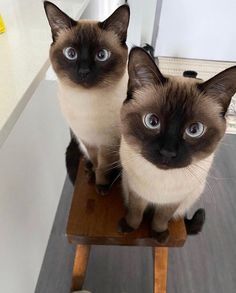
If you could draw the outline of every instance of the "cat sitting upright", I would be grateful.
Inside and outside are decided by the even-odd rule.
[[[122,176],[124,193],[128,210],[125,218],[120,221],[120,229],[124,232],[128,232],[138,228],[142,220],[144,211],[149,204],[153,205],[155,210],[152,222],[153,235],[160,242],[166,242],[169,236],[168,221],[173,217],[183,217],[187,211],[200,196],[205,186],[207,174],[211,166],[215,151],[225,132],[226,126],[225,114],[232,98],[236,91],[236,65],[222,72],[205,82],[200,82],[195,79],[181,77],[163,76],[154,62],[146,52],[139,48],[133,48],[130,53],[128,68],[129,78],[127,99],[125,100],[121,109],[121,129],[122,135],[120,151],[120,155],[123,172]]]
[[[119,114],[122,103],[126,97],[128,77],[126,68],[128,50],[126,44],[126,40],[130,14],[129,7],[126,5],[121,6],[109,17],[105,21],[101,22],[85,20],[75,21],[68,16],[52,3],[45,1],[44,5],[48,20],[51,27],[53,42],[50,49],[50,58],[53,68],[57,75],[59,86],[59,98],[61,109],[69,125],[80,144],[82,151],[92,163],[92,167],[95,172],[97,190],[104,195],[109,189],[111,182],[109,171],[119,158],[118,150],[120,141]]]

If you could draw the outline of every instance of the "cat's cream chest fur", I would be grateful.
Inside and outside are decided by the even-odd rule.
[[[74,134],[84,142],[92,146],[108,145],[117,144],[120,136],[119,122],[120,108],[126,96],[128,76],[126,71],[121,80],[114,84],[103,88],[87,89],[80,87],[72,87],[62,81],[59,81],[59,99],[62,112]]]
[[[204,188],[208,171],[212,165],[213,155],[202,161],[197,163],[199,167],[192,165],[190,166],[191,172],[186,168],[167,170],[163,170],[159,169],[149,162],[136,152],[132,150],[122,137],[120,151],[120,155],[123,168],[123,185],[125,193],[130,189],[132,190],[141,197],[152,203],[163,205],[179,203],[179,207],[174,216],[182,216],[200,196]],[[128,194],[126,194],[127,198],[128,200]]]

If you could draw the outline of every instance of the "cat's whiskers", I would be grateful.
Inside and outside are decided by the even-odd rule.
[[[118,179],[121,175],[122,171],[118,173],[118,174],[110,185],[111,188]]]
[[[112,150],[119,150],[120,146],[120,144],[115,145],[117,144],[112,144],[110,145],[106,145],[106,147],[109,151],[109,149]]]
[[[137,156],[140,155],[140,152],[134,152],[136,153],[132,153],[132,156],[129,152],[129,159],[125,159],[127,160],[122,159],[122,167],[123,167],[125,168],[127,163],[130,163],[135,160],[136,165],[138,161],[138,167],[142,167],[142,162],[141,164],[140,160],[137,159]]]
[[[113,81],[109,80],[112,78],[108,78],[109,76],[106,78],[108,79],[104,79],[101,83],[105,86],[107,87],[115,85],[114,84],[114,79]]]
[[[105,173],[108,173],[115,169],[121,168],[122,167],[120,162],[114,162],[113,166],[112,163],[109,168],[106,169]]]
[[[210,169],[209,170],[209,171],[203,168],[203,167],[193,163],[192,165],[196,167],[201,169],[203,171],[208,174],[208,177],[213,179],[220,180],[235,180],[236,178],[236,177],[217,177],[213,175],[210,174],[210,171],[211,173],[214,169],[214,168],[213,164]]]
[[[114,151],[111,150],[109,151],[108,152],[109,155],[115,155],[113,156],[118,155],[119,155],[119,151],[117,150],[112,150]]]
[[[212,168],[209,170],[204,169],[203,167],[197,164],[193,163],[192,164],[193,166],[200,169],[207,174],[209,178],[215,179],[219,180],[217,179],[222,179],[222,180],[226,179],[230,179],[232,178],[217,177],[213,175],[210,175],[210,173],[213,169]]]
[[[106,172],[108,172],[112,170],[112,169],[121,168],[126,165],[126,164],[131,162],[134,158],[134,156],[129,156],[131,157],[127,160],[123,160],[121,164],[121,162],[120,159],[117,160],[107,165],[109,167],[111,167],[106,170]],[[117,153],[119,153],[118,151]]]
[[[118,146],[114,147],[113,146],[109,147],[108,145],[108,147],[106,146],[107,153],[111,155],[112,155],[116,156],[115,155],[119,156],[119,147]]]
[[[130,156],[129,159],[123,160],[125,159],[122,160],[121,165],[124,169],[126,169],[124,168],[128,165],[126,164],[130,164],[133,160],[134,161],[135,158],[132,156]]]
[[[192,175],[193,176],[194,176],[200,184],[205,184],[205,186],[207,186],[210,192],[209,194],[213,203],[214,203],[214,206],[216,206],[216,203],[215,198],[213,192],[213,190],[209,182],[208,183],[206,176],[205,178],[205,174],[200,173],[202,172],[197,171],[197,169],[192,169],[191,166],[189,166],[186,168]],[[203,201],[207,200],[205,199],[207,198],[203,197]]]
[[[187,173],[188,173],[198,181],[198,183],[202,184],[204,182],[199,179],[202,179],[198,177],[197,174],[195,174],[191,168],[191,166],[187,166],[189,167],[184,168],[184,172],[186,169]]]
[[[109,144],[111,145],[107,144],[106,147],[119,147],[120,146],[120,142],[119,144]]]

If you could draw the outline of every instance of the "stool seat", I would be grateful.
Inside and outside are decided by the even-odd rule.
[[[75,186],[73,198],[67,226],[67,235],[68,239],[71,243],[91,245],[121,245],[146,246],[157,247],[155,246],[176,247],[183,246],[187,236],[186,233],[184,221],[182,219],[175,221],[171,221],[169,224],[170,237],[167,243],[161,245],[154,239],[150,235],[150,223],[143,221],[139,229],[128,234],[124,234],[118,231],[118,222],[125,214],[125,208],[123,203],[122,194],[121,183],[120,181],[116,182],[107,196],[97,195],[94,184],[88,185],[86,174],[85,175],[83,161],[80,161],[77,178]]]

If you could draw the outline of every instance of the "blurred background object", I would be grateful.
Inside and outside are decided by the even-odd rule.
[[[6,29],[3,19],[0,13],[0,33],[4,33]]]

